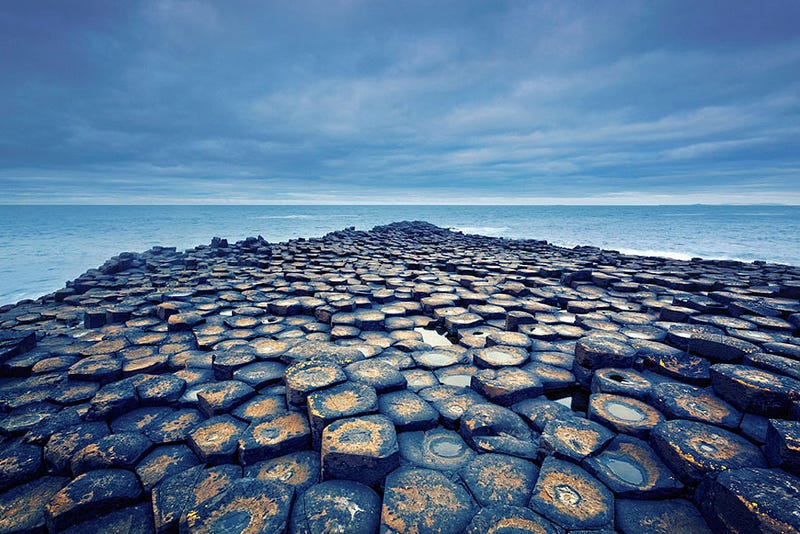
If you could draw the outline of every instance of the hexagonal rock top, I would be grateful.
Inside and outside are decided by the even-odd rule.
[[[378,415],[341,419],[330,424],[323,430],[321,442],[322,479],[349,479],[369,485],[377,484],[391,471],[399,465],[399,450],[394,427],[387,417]]]

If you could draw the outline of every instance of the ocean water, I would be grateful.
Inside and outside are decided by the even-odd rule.
[[[144,251],[155,245],[175,246],[180,250],[208,243],[214,235],[235,241],[259,234],[273,243],[299,237],[313,237],[350,226],[362,229],[401,220],[421,220],[466,232],[500,237],[542,239],[561,246],[590,245],[631,253],[687,259],[694,257],[766,261],[800,265],[800,206],[0,206],[0,305],[51,293],[88,269],[98,266],[110,257],[124,251]]]

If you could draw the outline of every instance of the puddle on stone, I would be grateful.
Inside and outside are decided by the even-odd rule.
[[[570,486],[563,484],[559,484],[553,488],[556,500],[563,504],[570,506],[576,506],[581,500],[580,495]]]
[[[612,415],[617,418],[627,421],[636,422],[645,420],[645,414],[637,410],[618,402],[607,402],[604,408]]]
[[[447,385],[455,386],[460,387],[470,387],[472,375],[468,374],[449,374],[439,378],[440,383]]]
[[[459,355],[449,352],[428,351],[419,356],[419,361],[431,367],[444,367],[452,365],[458,361]]]
[[[219,312],[219,315],[228,317],[233,315],[233,311],[229,309],[227,310],[223,310]]]
[[[445,437],[432,440],[429,446],[430,451],[437,456],[445,458],[454,458],[460,456],[464,450],[464,446],[460,443],[449,438]]]
[[[568,397],[563,397],[558,399],[554,399],[555,402],[565,406],[571,409],[572,407],[572,396],[566,396]]]
[[[433,329],[418,327],[413,330],[421,335],[424,343],[435,347],[438,346],[452,346],[455,344],[447,338],[444,334],[440,333]]]
[[[520,360],[519,355],[506,351],[497,349],[485,351],[483,354],[486,360],[488,360],[497,365],[511,365],[518,364]]]
[[[705,453],[711,454],[716,452],[716,448],[713,446],[705,443],[701,443],[698,447],[699,450]]]
[[[622,480],[630,484],[637,486],[641,485],[644,481],[644,476],[640,468],[634,464],[623,460],[615,459],[610,459],[606,461],[607,468],[615,475]]]

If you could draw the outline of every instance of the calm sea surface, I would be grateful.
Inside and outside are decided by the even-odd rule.
[[[225,237],[232,242],[260,234],[273,243],[299,237],[314,237],[352,225],[361,230],[399,220],[425,220],[437,225],[491,236],[542,239],[561,246],[592,245],[626,252],[686,259],[693,257],[759,260],[800,265],[800,206],[368,206],[0,206],[0,305],[40,296],[63,287],[65,283],[122,251],[143,251],[155,245],[176,246],[179,250],[209,243],[213,236]]]

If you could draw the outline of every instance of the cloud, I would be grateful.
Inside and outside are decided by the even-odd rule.
[[[110,9],[106,3],[88,1],[80,5],[7,3],[0,6],[0,48],[14,52],[0,56],[0,113],[11,119],[0,123],[0,187],[6,202],[224,203],[255,202],[561,202],[733,202],[746,200],[798,202],[800,162],[800,10],[794,1],[775,2],[771,10],[754,10],[751,3],[732,1],[721,10],[710,4],[600,2],[589,5],[566,2],[410,2],[307,1],[292,3],[238,1],[228,5],[198,0],[162,0]]]

